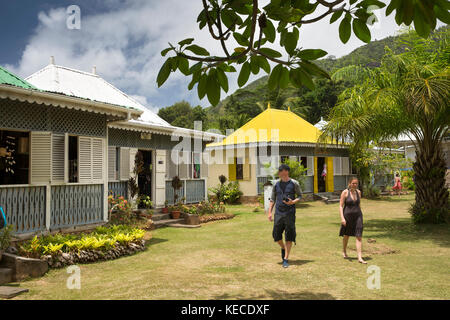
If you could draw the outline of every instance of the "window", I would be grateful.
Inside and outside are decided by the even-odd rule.
[[[199,179],[201,176],[201,154],[199,153],[193,153],[193,164],[192,162],[193,168],[193,178],[195,179]]]
[[[78,137],[74,136],[69,136],[68,141],[68,158],[69,164],[68,162],[69,168],[69,183],[76,183],[79,181],[78,176],[79,178],[78,167]]]
[[[243,159],[241,158],[235,158],[236,170],[236,180],[243,180],[244,176],[244,170]]]
[[[29,133],[27,132],[6,131],[0,130],[0,185],[25,184],[29,184],[30,156]]]
[[[307,157],[300,157],[300,162],[302,166],[306,169],[308,168]]]

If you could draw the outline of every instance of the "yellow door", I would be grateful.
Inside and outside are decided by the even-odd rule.
[[[333,157],[327,157],[326,160],[327,167],[326,186],[326,191],[329,192],[334,192],[334,182]]]

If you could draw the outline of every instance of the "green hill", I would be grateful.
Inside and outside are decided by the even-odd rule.
[[[337,100],[337,96],[347,87],[353,85],[352,83],[336,82],[321,79],[317,80],[316,89],[312,91],[305,88],[300,89],[292,87],[282,90],[269,91],[267,87],[268,76],[264,76],[259,79],[240,89],[224,99],[216,106],[206,107],[208,122],[208,127],[214,127],[222,130],[229,127],[236,129],[263,110],[270,101],[273,108],[284,108],[289,105],[292,110],[312,123],[318,122],[322,116],[326,118],[329,109],[333,107]],[[330,56],[316,63],[331,74],[338,69],[351,65],[370,67],[378,67],[387,47],[395,50],[395,41],[397,37],[390,37],[375,41],[356,49],[348,55],[338,58]]]

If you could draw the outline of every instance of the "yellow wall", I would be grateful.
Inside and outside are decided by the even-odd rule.
[[[334,178],[333,161],[333,157],[327,157],[326,160],[327,168],[326,187],[326,191],[329,192],[334,192]]]
[[[256,172],[257,168],[256,164],[251,164],[249,160],[256,161],[256,148],[246,148],[245,154],[244,167],[244,176],[245,180],[239,180],[240,190],[243,192],[244,196],[257,196],[257,185]],[[226,159],[227,154],[223,150],[222,161],[223,164],[210,164],[209,167],[208,188],[215,187],[220,183],[218,178],[220,175],[224,175],[228,181],[235,181],[235,164],[227,164]],[[241,155],[235,153],[235,157]],[[214,153],[210,153],[214,158]]]

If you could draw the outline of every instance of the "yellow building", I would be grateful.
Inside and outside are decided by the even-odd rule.
[[[271,173],[287,158],[293,159],[302,163],[307,170],[304,193],[312,193],[331,192],[343,190],[347,184],[347,180],[351,172],[348,151],[344,146],[333,144],[319,144],[318,139],[321,134],[320,130],[291,111],[274,109],[270,107],[220,142],[210,144],[206,147],[210,157],[208,187],[217,186],[219,175],[225,175],[229,181],[239,181],[241,190],[246,198],[253,198],[262,193],[264,183],[268,181]],[[267,162],[271,164],[271,168],[268,168]]]

